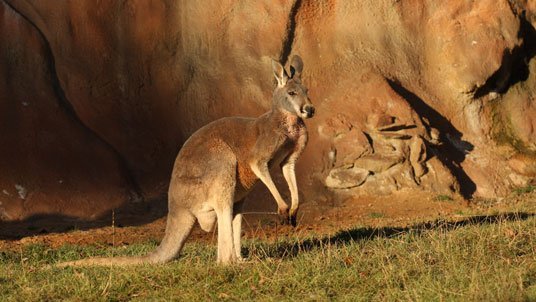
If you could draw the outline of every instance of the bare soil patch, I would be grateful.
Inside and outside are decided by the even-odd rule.
[[[245,238],[257,238],[262,240],[273,241],[289,237],[326,236],[340,231],[358,226],[369,227],[405,227],[428,221],[455,219],[471,213],[481,212],[492,206],[495,212],[501,209],[501,201],[476,200],[468,202],[460,198],[410,191],[402,191],[392,195],[375,197],[351,197],[336,205],[326,203],[318,204],[312,202],[303,204],[299,216],[297,228],[280,224],[278,216],[258,213],[245,214],[245,221],[243,225]],[[41,244],[54,248],[67,244],[78,245],[127,245],[151,240],[160,241],[163,236],[165,228],[165,215],[154,213],[149,214],[161,216],[145,224],[137,225],[136,219],[141,220],[139,215],[123,215],[115,220],[115,224],[112,227],[112,217],[108,218],[109,223],[102,226],[104,222],[77,222],[77,228],[65,231],[65,225],[59,226],[52,221],[41,220],[40,222],[13,224],[1,230],[3,237],[0,241],[0,250],[17,250],[24,246],[32,244]],[[196,227],[189,240],[205,241],[212,244],[216,244],[216,233],[205,233]],[[516,198],[508,199],[508,203],[516,202]],[[9,237],[10,232],[14,237]],[[530,196],[522,198],[534,198]]]

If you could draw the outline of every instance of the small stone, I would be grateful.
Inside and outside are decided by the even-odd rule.
[[[370,171],[357,167],[349,166],[351,167],[345,167],[337,168],[331,170],[325,181],[326,186],[331,188],[338,189],[347,189],[359,186],[363,184],[371,173]]]
[[[374,173],[380,173],[385,171],[399,163],[403,162],[404,158],[397,154],[387,155],[377,154],[359,158],[353,164],[358,167]]]
[[[27,196],[27,189],[21,185],[17,184],[16,183],[15,188],[20,198],[24,200]]]

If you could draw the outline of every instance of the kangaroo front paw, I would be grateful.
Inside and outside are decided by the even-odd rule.
[[[279,207],[278,209],[279,219],[281,224],[284,225],[289,224],[290,220],[289,219],[289,210],[288,206],[284,206],[286,207]]]
[[[289,215],[289,224],[296,228],[297,225],[297,210],[292,210],[291,208]]]
[[[290,225],[292,225],[294,227],[298,226],[297,225],[297,216],[295,213],[294,215],[290,215],[289,217],[289,221]]]
[[[278,214],[283,217],[288,217],[289,213],[289,209],[288,206],[282,206],[278,207]]]

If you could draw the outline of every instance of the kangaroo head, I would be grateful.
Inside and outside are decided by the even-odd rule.
[[[290,75],[288,75],[285,69],[279,62],[272,60],[273,72],[278,84],[274,91],[273,103],[273,107],[280,110],[284,110],[305,119],[313,117],[315,109],[308,96],[308,89],[301,83],[301,74],[303,67],[303,61],[299,56],[295,55],[291,60],[290,69]]]

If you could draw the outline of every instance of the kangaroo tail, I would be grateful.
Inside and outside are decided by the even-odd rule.
[[[134,265],[148,263],[165,263],[170,261],[177,257],[182,249],[187,238],[191,232],[196,220],[195,216],[189,211],[185,209],[171,211],[171,208],[167,219],[165,235],[162,241],[156,250],[144,256],[134,257],[121,257],[99,258],[90,258],[67,262],[63,262],[55,265],[57,267],[75,266],[110,265]]]

